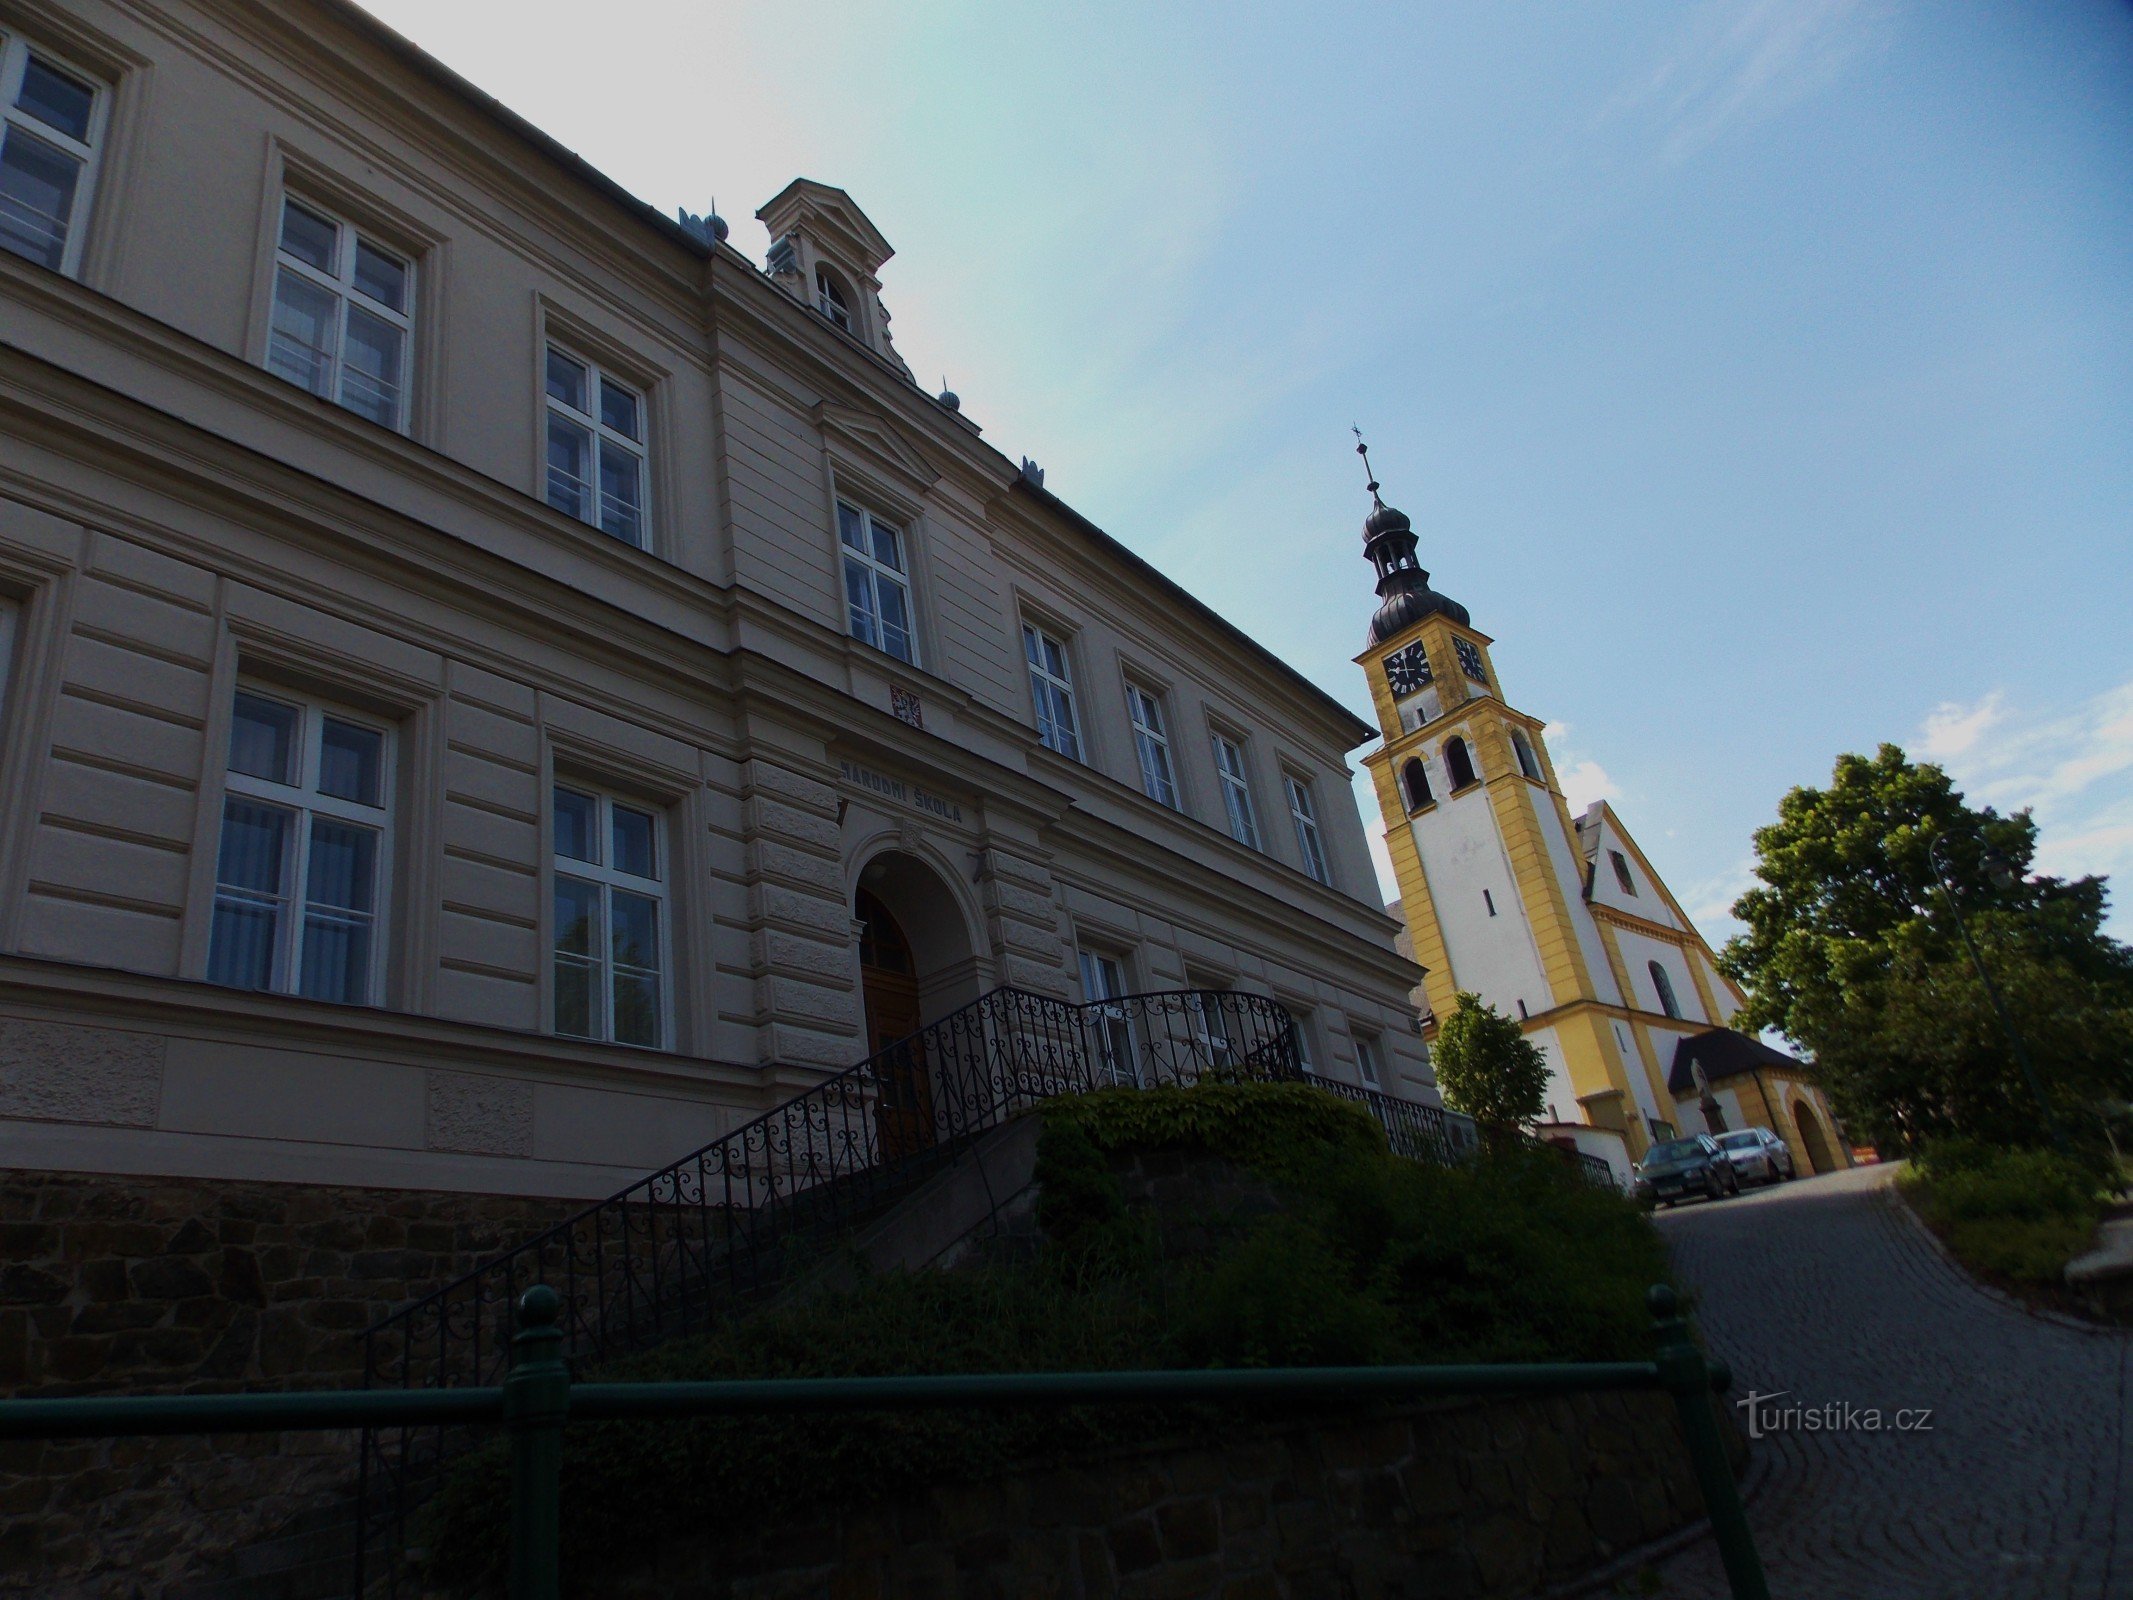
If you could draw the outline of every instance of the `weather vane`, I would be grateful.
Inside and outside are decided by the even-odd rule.
[[[1375,498],[1380,488],[1368,457],[1367,446],[1360,431],[1359,425],[1352,424],[1351,429],[1358,441],[1356,448],[1357,452],[1364,462],[1368,481],[1366,486]]]

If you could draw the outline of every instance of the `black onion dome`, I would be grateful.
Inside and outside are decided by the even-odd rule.
[[[1366,543],[1390,533],[1411,531],[1411,522],[1406,513],[1377,500],[1364,525],[1363,536]]]
[[[1373,645],[1382,643],[1404,631],[1427,616],[1442,613],[1461,626],[1471,625],[1468,608],[1427,586],[1426,574],[1418,574],[1419,586],[1398,588],[1389,594],[1373,616],[1370,627],[1370,641]]]

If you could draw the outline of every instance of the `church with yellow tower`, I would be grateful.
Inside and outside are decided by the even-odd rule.
[[[1466,607],[1431,588],[1408,516],[1383,502],[1373,475],[1363,541],[1381,599],[1361,656],[1384,742],[1364,760],[1374,781],[1413,957],[1426,971],[1417,999],[1426,1040],[1466,990],[1517,1020],[1551,1065],[1546,1135],[1593,1150],[1624,1168],[1662,1137],[1767,1127],[1785,1139],[1800,1175],[1847,1166],[1849,1158],[1811,1067],[1729,1026],[1744,998],[1611,807],[1599,801],[1574,817],[1557,782],[1539,717],[1514,707],[1501,688],[1488,635],[1475,628]]]

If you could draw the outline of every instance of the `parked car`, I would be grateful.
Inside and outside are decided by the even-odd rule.
[[[1730,1159],[1710,1135],[1699,1134],[1655,1144],[1635,1167],[1633,1191],[1636,1198],[1669,1205],[1698,1192],[1713,1200],[1740,1192],[1740,1179]]]
[[[1718,1135],[1717,1142],[1741,1180],[1769,1184],[1790,1179],[1795,1175],[1794,1160],[1789,1148],[1781,1138],[1769,1129],[1759,1127]]]

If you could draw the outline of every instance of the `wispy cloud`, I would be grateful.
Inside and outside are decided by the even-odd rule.
[[[1546,725],[1543,731],[1564,797],[1574,814],[1596,802],[1621,800],[1623,792],[1597,760],[1577,754],[1570,742],[1569,724],[1557,720]]]
[[[1672,162],[1686,161],[1736,126],[1775,114],[1833,83],[1860,57],[1886,37],[1887,6],[1877,0],[1726,0],[1700,8],[1670,49],[1646,76],[1626,87],[1603,112],[1603,118],[1643,115],[1657,119],[1663,157]]]
[[[2014,704],[1998,689],[1971,703],[1948,702],[1937,707],[1922,721],[1917,751],[1947,768],[1974,803],[1989,803],[2004,811],[2030,809],[2039,824],[2038,870],[2060,876],[2106,873],[2118,878],[2114,927],[2121,938],[2133,933],[2133,903],[2125,898],[2126,875],[2133,874],[2133,681],[2128,681],[2064,710],[2039,712]]]

